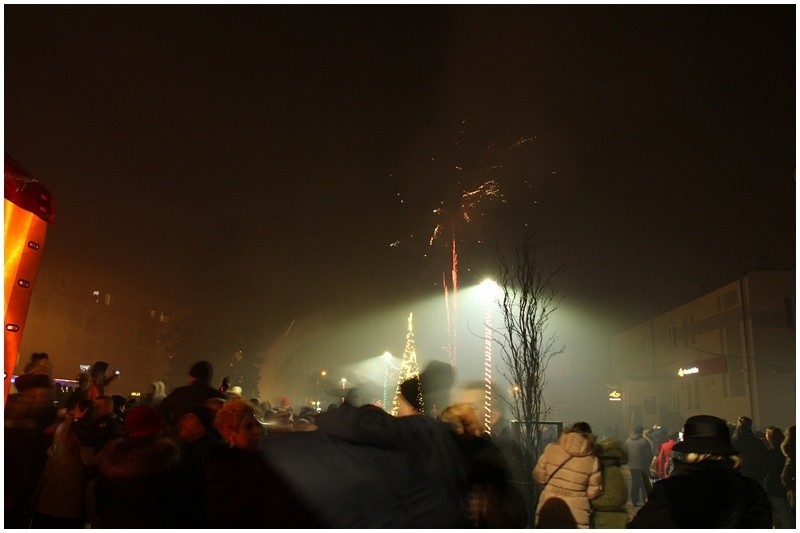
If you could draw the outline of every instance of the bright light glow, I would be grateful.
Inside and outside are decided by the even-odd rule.
[[[387,362],[391,360],[392,356],[392,355],[389,351],[385,352],[382,355],[383,360]]]
[[[502,289],[494,280],[490,279],[486,279],[479,284],[479,288],[482,296],[486,301],[491,301],[491,300],[499,298],[503,293]]]

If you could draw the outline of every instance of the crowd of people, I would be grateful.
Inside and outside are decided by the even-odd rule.
[[[274,407],[256,398],[246,399],[234,388],[213,386],[213,365],[203,360],[189,367],[186,384],[167,392],[164,382],[155,380],[136,403],[107,391],[115,376],[101,360],[78,378],[79,385],[66,399],[55,404],[48,354],[33,354],[5,408],[5,528],[423,528],[655,528],[667,527],[794,528],[794,428],[768,427],[763,435],[754,432],[751,419],[741,416],[735,425],[708,415],[690,417],[679,431],[635,427],[625,442],[612,435],[595,436],[588,422],[575,422],[544,447],[525,482],[538,485],[538,499],[530,517],[518,471],[523,449],[498,427],[488,434],[471,403],[449,403],[445,386],[433,386],[435,376],[453,376],[450,367],[439,362],[398,386],[395,415],[361,400],[357,388],[323,412],[306,405],[296,412],[286,396]],[[447,406],[430,416],[433,404]]]
[[[754,433],[751,419],[742,415],[734,425],[711,415],[697,415],[687,419],[680,431],[663,431],[659,425],[647,432],[638,424],[624,443],[612,436],[605,436],[598,441],[588,423],[579,422],[564,430],[557,442],[546,447],[533,472],[535,480],[543,487],[536,511],[536,527],[555,528],[795,528],[795,508],[794,424],[784,431],[771,425],[761,436]]]

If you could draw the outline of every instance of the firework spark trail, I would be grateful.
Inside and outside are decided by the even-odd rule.
[[[449,359],[452,367],[455,368],[455,353],[453,345],[453,339],[455,338],[455,334],[450,305],[450,299],[447,281],[445,272],[442,272],[442,279],[444,295],[446,316],[447,317],[446,326],[450,342],[446,348],[449,355]]]
[[[463,191],[452,203],[439,202],[440,206],[433,210],[433,214],[446,216],[446,220],[436,225],[429,240],[429,246],[433,246],[449,226],[451,253],[451,278],[449,288],[446,273],[442,273],[447,319],[447,330],[450,337],[450,344],[445,348],[448,352],[452,371],[456,372],[457,352],[458,280],[457,224],[462,220],[468,224],[478,215],[484,214],[477,211],[490,204],[505,203],[498,184],[494,179],[490,179],[472,190]],[[508,146],[499,150],[499,158],[484,167],[484,175],[488,177],[503,168],[503,162],[510,153],[525,144],[534,141],[535,137],[521,137]],[[460,146],[468,118],[461,122],[462,129],[458,133],[454,146]],[[457,161],[453,167],[458,175],[464,171],[463,165]],[[401,241],[397,240],[388,245],[391,247],[401,246]],[[498,146],[493,143],[488,148],[493,151]]]
[[[457,329],[458,319],[457,321],[458,309],[458,260],[455,235],[455,230],[453,230],[452,249],[452,269],[451,273],[453,293],[453,308],[451,317],[452,343],[451,365],[454,375],[456,367],[458,342]]]
[[[463,192],[460,198],[458,213],[450,212],[440,207],[434,210],[434,214],[444,214],[450,217],[449,223],[451,231],[451,285],[449,289],[445,274],[443,272],[443,285],[447,318],[447,328],[450,339],[450,344],[447,348],[451,367],[455,373],[457,365],[457,350],[458,286],[458,260],[456,230],[456,219],[461,218],[469,224],[472,219],[472,211],[489,201],[500,198],[500,188],[494,180],[489,180],[474,190]],[[444,229],[446,223],[440,223],[435,228],[428,244],[432,246]]]

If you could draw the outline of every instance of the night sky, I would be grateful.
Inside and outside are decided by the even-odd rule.
[[[427,245],[438,219],[431,210],[490,179],[498,181],[505,203],[490,208],[457,231],[462,284],[472,284],[492,269],[490,242],[511,240],[523,223],[542,223],[548,260],[565,268],[556,280],[566,308],[579,310],[598,332],[590,343],[602,351],[609,336],[736,279],[760,260],[778,268],[795,268],[795,5],[762,6],[619,5],[401,6],[157,6],[5,5],[5,151],[54,192],[57,219],[48,232],[47,258],[67,257],[121,273],[132,282],[186,301],[208,297],[258,331],[263,343],[297,319],[313,315],[350,316],[441,293],[442,271],[450,269],[446,240]]]

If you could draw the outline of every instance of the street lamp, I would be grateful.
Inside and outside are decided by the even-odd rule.
[[[316,403],[316,411],[318,414],[321,410],[320,405],[321,403],[319,398],[320,398],[319,390],[320,384],[320,378],[324,378],[327,374],[326,370],[322,370],[316,380],[316,393],[317,399],[315,403]]]

